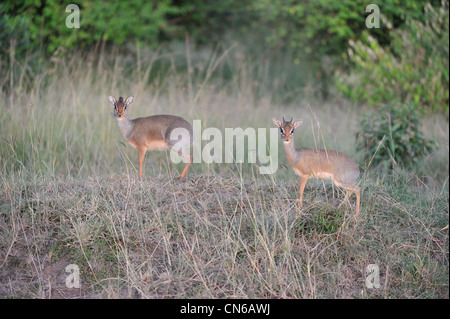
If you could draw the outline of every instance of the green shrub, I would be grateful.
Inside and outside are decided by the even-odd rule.
[[[426,139],[420,130],[420,115],[418,109],[411,103],[406,104],[398,104],[384,105],[377,111],[372,111],[364,115],[360,123],[360,131],[357,135],[357,150],[365,152],[365,160],[367,165],[372,166],[377,166],[380,164],[393,168],[396,166],[400,166],[406,169],[418,169],[421,165],[423,159],[427,154],[433,150],[433,141]]]
[[[160,39],[176,31],[178,26],[171,24],[168,20],[169,15],[180,15],[186,12],[189,8],[176,6],[170,1],[162,1],[126,0],[114,2],[107,1],[85,2],[78,3],[80,14],[80,29],[66,28],[66,19],[71,12],[66,12],[67,5],[71,4],[71,1],[61,0],[33,1],[20,2],[8,0],[3,5],[5,12],[15,18],[19,17],[26,21],[27,31],[35,45],[45,44],[47,50],[52,53],[60,47],[69,48],[75,48],[88,47],[100,41],[121,45],[129,41],[135,42],[137,40],[155,46],[159,43]]]
[[[348,75],[344,72],[337,73],[336,83],[339,90],[345,95],[356,101],[376,105],[380,103],[389,103],[394,99],[404,102],[413,102],[417,107],[427,110],[448,112],[449,92],[449,64],[448,60],[449,52],[449,21],[448,2],[444,1],[441,8],[433,8],[430,4],[426,5],[424,10],[425,22],[414,19],[408,19],[404,28],[391,31],[392,39],[389,47],[383,46],[367,31],[357,41],[350,40],[347,57],[354,66],[353,71]]]
[[[27,31],[26,19],[20,16],[11,16],[5,12],[4,4],[0,4],[0,57],[9,57],[11,54],[11,50],[13,50],[14,54],[19,56],[24,54],[31,46],[30,36],[28,30]]]

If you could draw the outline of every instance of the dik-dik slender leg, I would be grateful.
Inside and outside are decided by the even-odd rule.
[[[339,205],[338,208],[339,208],[343,205],[348,201],[352,193],[355,193],[356,197],[356,211],[355,218],[357,218],[359,216],[360,212],[360,187],[358,186],[348,186],[340,185],[346,189],[346,194],[343,200]]]
[[[300,210],[302,208],[303,194],[308,178],[309,177],[302,176],[300,177],[299,186],[299,193],[300,195],[298,209]]]
[[[139,170],[139,177],[140,181],[143,175],[143,165],[146,152],[147,149],[145,148],[139,148],[138,151]]]
[[[185,166],[179,178],[180,182],[183,179],[187,172],[192,162],[193,156],[191,155],[189,156],[189,160],[186,164],[185,162]]]
[[[356,202],[356,219],[359,216],[360,212],[360,188],[359,186],[355,186],[354,191],[354,192],[356,196],[357,201]]]
[[[338,206],[338,209],[344,205],[349,199],[352,193],[352,191],[347,189],[346,192],[345,196],[344,198]]]

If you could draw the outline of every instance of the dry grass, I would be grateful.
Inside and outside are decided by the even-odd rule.
[[[363,198],[363,213],[355,225],[352,220],[349,206],[336,211],[332,188],[312,183],[305,194],[306,209],[301,215],[295,210],[297,190],[292,181],[264,179],[243,180],[235,176],[212,175],[192,176],[182,183],[161,176],[145,178],[142,182],[127,175],[115,175],[108,177],[79,179],[45,178],[29,183],[6,183],[1,191],[2,265],[0,273],[0,294],[4,297],[30,297],[39,298],[64,297],[199,298],[364,298],[370,297],[397,298],[448,298],[448,206],[446,193],[424,194],[405,184],[378,187],[367,182]],[[66,289],[64,268],[69,264],[77,264],[81,271],[82,289]],[[381,276],[381,289],[368,289],[365,285],[365,268],[370,264],[379,264]]]
[[[342,192],[321,181],[309,181],[305,193],[305,209],[301,214],[296,211],[297,181],[292,171],[282,168],[273,176],[259,176],[255,166],[193,164],[184,182],[174,180],[182,166],[173,165],[165,152],[147,154],[144,181],[137,181],[137,153],[123,142],[106,99],[108,95],[135,95],[136,101],[130,108],[130,117],[161,113],[178,114],[189,120],[201,119],[204,127],[271,127],[271,116],[302,117],[305,123],[296,133],[296,145],[337,149],[357,158],[362,156],[354,153],[355,131],[360,111],[346,104],[321,104],[300,99],[293,105],[278,105],[272,95],[283,84],[283,74],[268,81],[270,65],[257,65],[233,47],[214,53],[185,54],[186,47],[174,52],[140,52],[140,59],[103,54],[99,58],[75,56],[67,59],[55,59],[28,80],[26,69],[14,91],[2,95],[0,119],[0,167],[0,297],[67,298],[80,297],[183,298],[448,298],[448,136],[448,120],[436,119],[426,132],[439,140],[441,148],[426,160],[423,172],[419,177],[410,172],[364,173],[360,182],[363,190],[361,218],[355,223],[352,217],[353,207],[335,208],[343,196]],[[64,267],[76,263],[81,269],[82,289],[66,289]],[[381,288],[369,290],[365,285],[365,269],[370,263],[380,266]],[[187,64],[192,72],[180,72],[177,65],[188,56],[193,58]],[[232,66],[231,79],[222,83],[223,73]],[[280,164],[288,164],[280,146]]]

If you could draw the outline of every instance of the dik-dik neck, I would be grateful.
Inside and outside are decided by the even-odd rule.
[[[133,126],[133,121],[127,118],[128,117],[125,117],[121,118],[116,118],[118,125],[120,131],[123,137],[127,140],[129,140],[130,136]]]
[[[298,160],[300,156],[300,154],[298,150],[297,151],[295,147],[294,140],[292,139],[288,142],[283,142],[285,148],[286,156],[291,165],[295,164]]]

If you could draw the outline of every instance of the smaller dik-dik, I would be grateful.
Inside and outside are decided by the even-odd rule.
[[[175,144],[180,147],[178,153],[184,158],[185,166],[179,178],[180,181],[185,176],[192,161],[192,155],[185,153],[184,155],[182,150],[189,150],[193,139],[192,133],[193,133],[192,127],[187,121],[180,117],[171,115],[155,115],[131,120],[127,118],[126,112],[127,108],[134,100],[133,96],[128,97],[125,102],[121,96],[117,102],[114,96],[109,96],[108,99],[114,106],[114,115],[117,121],[119,129],[121,133],[128,143],[138,150],[139,172],[139,180],[143,175],[143,168],[144,158],[147,150],[163,150],[167,149],[171,150]],[[189,133],[189,138],[174,140],[170,139],[172,131],[179,128],[184,129]]]
[[[360,173],[359,167],[351,158],[344,154],[336,151],[319,149],[295,148],[293,134],[295,129],[301,125],[303,121],[301,120],[292,123],[292,119],[288,122],[283,119],[283,124],[277,119],[273,117],[273,123],[280,128],[281,136],[284,145],[287,158],[294,171],[300,178],[300,187],[299,210],[302,206],[303,196],[304,189],[309,178],[331,179],[335,185],[346,189],[346,195],[340,206],[346,202],[354,191],[356,195],[356,217],[360,212],[360,188],[356,185],[356,181]]]

